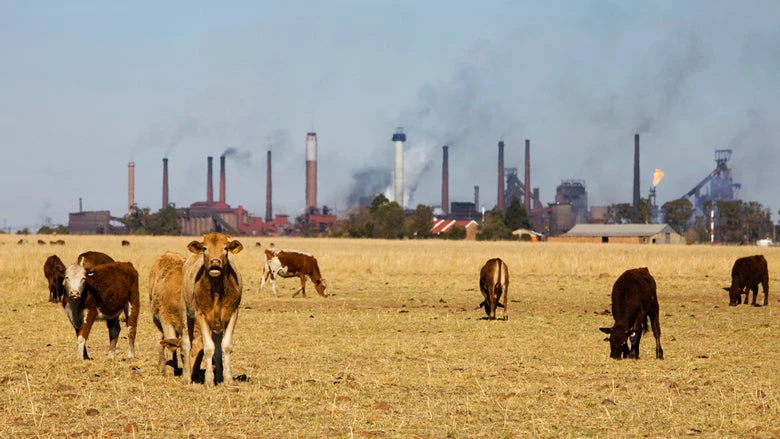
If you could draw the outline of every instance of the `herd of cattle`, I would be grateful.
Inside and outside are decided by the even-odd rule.
[[[181,371],[182,381],[187,384],[200,377],[201,365],[205,371],[203,382],[209,386],[233,381],[231,366],[232,341],[243,289],[242,277],[230,256],[243,250],[241,242],[221,233],[208,233],[199,241],[191,241],[188,246],[189,257],[168,251],[156,259],[149,274],[149,299],[154,323],[159,332],[158,367],[162,374]],[[86,343],[95,320],[105,320],[109,333],[109,357],[113,359],[120,331],[120,316],[124,314],[128,338],[128,358],[134,357],[134,345],[140,306],[138,273],[130,262],[118,262],[104,253],[88,251],[79,255],[76,262],[66,267],[57,255],[48,256],[44,264],[44,274],[48,282],[50,302],[61,304],[77,336],[77,359],[89,359]],[[656,342],[656,358],[663,359],[660,337],[659,309],[655,279],[645,267],[625,271],[616,281],[612,290],[613,327],[599,329],[609,335],[611,359],[638,358],[640,338],[648,329],[648,319]],[[305,296],[306,279],[310,279],[319,295],[328,297],[327,282],[322,277],[316,259],[310,254],[271,247],[265,249],[261,288],[270,280],[274,296],[277,296],[275,281],[279,277],[299,277],[302,286],[292,294]],[[768,272],[766,260],[761,254],[737,259],[732,270],[732,284],[727,289],[732,307],[747,301],[753,291],[752,303],[755,307],[759,283],[764,289],[764,305],[768,305]],[[492,258],[481,267],[479,284],[484,300],[478,305],[485,310],[488,319],[496,319],[496,308],[503,308],[503,319],[508,319],[509,272],[506,263],[499,258]]]

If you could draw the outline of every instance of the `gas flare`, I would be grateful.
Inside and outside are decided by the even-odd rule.
[[[660,169],[656,168],[653,174],[653,187],[656,187],[660,181],[661,181],[664,176],[664,172]]]

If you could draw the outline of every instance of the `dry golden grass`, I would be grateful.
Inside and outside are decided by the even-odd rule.
[[[255,238],[240,238],[246,249],[235,257],[246,284],[234,341],[233,374],[245,374],[249,381],[210,390],[201,385],[182,386],[178,378],[159,376],[156,369],[156,334],[148,308],[147,275],[155,257],[168,249],[184,253],[189,238],[130,237],[131,247],[120,247],[120,237],[64,237],[66,246],[16,245],[16,236],[0,236],[0,318],[5,355],[0,355],[0,437],[463,437],[780,437],[778,310],[780,294],[770,292],[770,307],[730,307],[723,287],[729,283],[731,265],[738,256],[765,253],[770,267],[770,288],[779,289],[780,248],[593,245],[463,242],[431,242],[262,238],[262,243],[307,251],[317,256],[334,298],[320,298],[308,283],[309,299],[289,298],[298,280],[279,280],[280,299],[273,298],[269,286],[259,291],[262,251]],[[126,331],[123,327],[116,361],[107,359],[108,338],[104,323],[94,325],[88,344],[94,361],[77,361],[75,335],[60,306],[49,303],[42,268],[45,258],[55,252],[68,264],[84,250],[98,250],[134,263],[141,276],[142,307],[134,360],[126,360]],[[639,361],[613,361],[598,327],[613,324],[609,314],[611,285],[623,270],[646,265],[657,280],[665,361],[655,360],[651,333],[645,336]],[[485,321],[479,309],[478,272],[485,259],[502,256],[510,270],[509,321]]]

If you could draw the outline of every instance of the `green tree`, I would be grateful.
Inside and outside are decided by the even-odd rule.
[[[433,223],[433,214],[432,207],[419,204],[415,210],[414,215],[410,218],[409,225],[409,230],[412,236],[419,238],[428,238],[432,236],[431,230]]]
[[[664,221],[671,227],[680,234],[684,234],[688,228],[688,225],[694,212],[693,205],[687,198],[681,198],[680,199],[669,201],[660,206],[664,216]]]
[[[605,217],[605,223],[611,223],[618,224],[629,223],[631,222],[632,206],[630,203],[619,203],[615,204],[612,204],[607,207],[607,213]]]
[[[501,210],[496,207],[486,214],[485,219],[480,225],[477,235],[477,240],[511,240],[516,239],[516,236],[512,234],[512,230],[504,223],[504,216]]]
[[[148,233],[155,235],[165,235],[176,236],[181,235],[181,227],[175,205],[171,203],[166,207],[151,215],[148,221],[147,228]]]
[[[382,194],[379,194],[373,199],[369,208],[369,212],[373,215],[377,213],[378,209],[389,202],[388,198]]]
[[[743,208],[741,200],[725,201],[727,200],[718,200],[717,207],[718,220],[716,230],[717,235],[716,238],[719,242],[745,244],[747,238],[742,223],[742,214]]]
[[[746,237],[748,243],[755,243],[757,240],[772,237],[773,228],[771,220],[771,210],[762,206],[758,201],[749,201],[742,204],[743,227]]]
[[[504,217],[504,222],[509,229],[513,231],[520,228],[531,229],[531,224],[524,207],[520,202],[519,198],[513,196],[506,210]]]
[[[407,235],[407,231],[403,208],[394,201],[379,205],[373,215],[374,221],[376,225],[378,237],[390,239],[400,239]]]
[[[453,225],[450,231],[439,236],[443,236],[447,239],[452,240],[462,240],[466,238],[467,232],[465,227],[458,225]]]
[[[144,208],[140,208],[135,203],[129,213],[125,215],[122,221],[125,224],[128,234],[141,235],[149,234],[149,225],[151,221],[150,209],[148,207]]]
[[[344,226],[346,230],[347,235],[354,238],[371,238],[376,237],[376,234],[374,221],[369,209],[362,207],[357,207],[357,208],[348,213]]]
[[[37,232],[37,234],[68,234],[69,230],[66,226],[62,225],[57,225],[53,227],[50,225],[43,225]]]

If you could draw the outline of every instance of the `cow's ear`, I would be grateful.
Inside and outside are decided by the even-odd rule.
[[[601,332],[603,332],[607,334],[611,334],[612,330],[612,328],[608,327],[602,327],[600,328],[599,328]]]
[[[724,288],[722,289],[730,293],[730,288]]]
[[[234,254],[238,253],[243,249],[243,245],[237,240],[233,240],[228,243],[227,247],[230,252]]]
[[[203,251],[203,244],[197,241],[193,241],[189,243],[187,247],[190,252],[195,253],[199,253]]]

